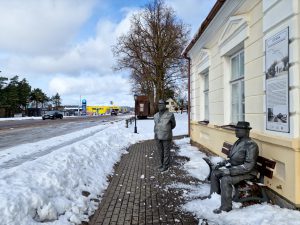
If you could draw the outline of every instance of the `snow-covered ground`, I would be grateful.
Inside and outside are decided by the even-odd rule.
[[[93,199],[101,199],[101,195],[107,186],[107,176],[113,172],[113,165],[120,159],[121,155],[127,153],[126,148],[137,142],[153,138],[153,120],[137,120],[138,135],[133,133],[133,123],[129,128],[125,128],[125,121],[113,122],[85,129],[69,134],[29,144],[20,145],[0,152],[0,225],[64,225],[79,224],[81,220],[87,220],[88,216],[92,214],[97,207],[97,203]],[[260,204],[242,208],[238,204],[234,204],[234,211],[217,215],[213,214],[212,210],[220,206],[220,195],[213,195],[212,199],[200,200],[194,200],[199,196],[206,196],[209,191],[209,184],[189,185],[178,183],[168,187],[184,189],[184,196],[188,202],[182,208],[195,214],[199,219],[204,218],[208,219],[209,224],[230,225],[268,225],[272,224],[281,225],[293,225],[300,224],[300,212],[284,209],[268,204]],[[180,148],[179,154],[189,157],[190,161],[183,166],[191,175],[203,180],[208,176],[208,167],[202,159],[205,155],[189,144],[189,137],[175,141]],[[174,131],[174,135],[187,134],[187,114],[176,114],[177,125]],[[82,195],[82,191],[91,193],[88,197]],[[214,158],[217,162],[221,158]]]
[[[96,126],[72,133],[33,143],[20,145],[0,152],[0,225],[34,225],[38,224],[53,225],[59,225],[78,224],[83,220],[87,220],[88,216],[92,214],[97,207],[97,203],[91,199],[101,199],[101,195],[107,186],[107,176],[113,172],[113,165],[120,159],[121,155],[127,153],[126,148],[139,141],[153,138],[153,120],[137,120],[137,126],[138,134],[133,133],[133,123],[129,128],[125,128],[125,121]],[[177,125],[174,131],[174,135],[178,135],[187,134],[187,114],[176,114]],[[88,197],[82,196],[83,191],[91,193]]]
[[[19,120],[40,120],[43,118],[41,117],[11,117],[7,118],[0,118],[0,122],[3,121]]]
[[[281,225],[300,225],[300,212],[295,210],[284,209],[277,206],[265,203],[263,204],[257,204],[245,207],[242,208],[240,203],[233,203],[233,210],[229,212],[224,212],[220,214],[214,214],[212,211],[220,206],[220,195],[214,194],[212,195],[211,199],[200,200],[200,199],[196,197],[207,196],[209,193],[210,185],[206,183],[198,185],[188,185],[180,183],[170,185],[169,188],[184,189],[184,196],[188,203],[182,206],[182,209],[193,213],[200,220],[199,225],[201,225],[203,218],[207,219],[208,225],[274,225],[272,224]],[[175,143],[180,147],[179,154],[190,158],[190,161],[182,167],[187,170],[191,176],[193,176],[204,181],[208,174],[208,167],[202,158],[205,156],[203,153],[199,152],[197,148],[190,145],[190,141],[188,137],[180,140],[175,140]],[[220,157],[212,157],[215,162],[219,161]]]
[[[25,116],[27,117],[14,117],[0,118],[0,122],[3,121],[21,120],[42,120],[42,116],[37,117],[33,117],[32,115],[32,117],[28,116],[29,117]],[[83,117],[81,116],[64,116],[64,118],[68,118],[68,117],[72,118],[79,117]],[[111,114],[104,114],[102,115],[97,115],[100,116],[107,116]],[[122,115],[120,112],[119,115]]]
[[[31,116],[33,117],[12,117],[4,118],[0,118],[0,123],[1,121],[5,121],[20,120],[42,120],[42,119],[41,115],[40,117],[35,117]],[[65,118],[70,117],[82,117],[80,116],[64,116]]]

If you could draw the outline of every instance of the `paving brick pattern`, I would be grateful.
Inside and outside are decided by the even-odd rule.
[[[184,183],[197,182],[190,177],[181,169],[181,165],[188,159],[176,155],[176,150],[172,150],[173,163],[170,169],[166,172],[160,173],[158,169],[159,163],[158,154],[156,149],[155,142],[151,140],[132,145],[128,150],[128,154],[123,155],[121,160],[115,167],[115,172],[111,178],[111,181],[102,199],[98,209],[90,220],[89,225],[151,225],[168,224],[197,225],[198,221],[191,215],[182,211],[179,206],[183,203],[182,192],[168,189],[167,191],[166,186],[175,182],[180,182]]]

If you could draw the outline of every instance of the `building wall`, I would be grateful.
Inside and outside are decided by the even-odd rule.
[[[260,154],[277,162],[273,178],[265,181],[267,186],[299,207],[300,203],[300,121],[300,84],[299,80],[300,58],[300,2],[296,0],[231,0],[226,2],[205,31],[188,53],[192,61],[191,74],[191,137],[192,141],[199,143],[217,154],[224,156],[220,151],[224,141],[233,143],[236,139],[234,131],[219,127],[230,123],[231,107],[231,89],[229,84],[230,76],[230,55],[240,49],[244,49],[244,65],[245,71],[244,75],[245,93],[245,120],[250,122],[252,127],[251,136],[257,143],[260,149]],[[284,133],[266,130],[266,117],[265,61],[265,40],[282,30],[289,26],[289,56],[290,66],[289,70],[290,132]],[[205,70],[209,70],[209,125],[204,125],[197,123],[203,119],[204,104],[201,75]]]

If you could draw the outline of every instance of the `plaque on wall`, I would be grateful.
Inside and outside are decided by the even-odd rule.
[[[290,132],[289,109],[289,31],[288,27],[269,38],[265,42],[265,68],[266,102],[266,129],[279,132]]]

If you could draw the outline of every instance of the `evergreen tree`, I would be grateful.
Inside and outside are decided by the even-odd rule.
[[[46,102],[48,98],[44,92],[39,88],[35,88],[37,89],[33,89],[30,94],[30,100],[34,102],[36,107],[37,109],[38,107],[38,103],[42,103],[42,104]]]
[[[60,93],[56,93],[51,99],[56,109],[58,109],[58,108],[61,104],[61,98],[59,94]]]
[[[18,82],[19,77],[17,76],[15,76],[11,78],[9,83],[5,89],[5,97],[6,105],[7,103],[9,109],[11,110],[12,114],[13,114],[20,111],[19,105],[18,86]]]
[[[7,83],[8,78],[4,77],[0,77],[0,106],[4,106],[5,104],[6,98],[5,94],[6,96],[6,92],[5,88],[7,84],[6,81]]]
[[[28,80],[25,79],[21,80],[18,84],[18,91],[19,105],[23,107],[23,109],[27,110],[26,109],[26,108],[29,98],[30,100],[31,87],[27,81]]]

